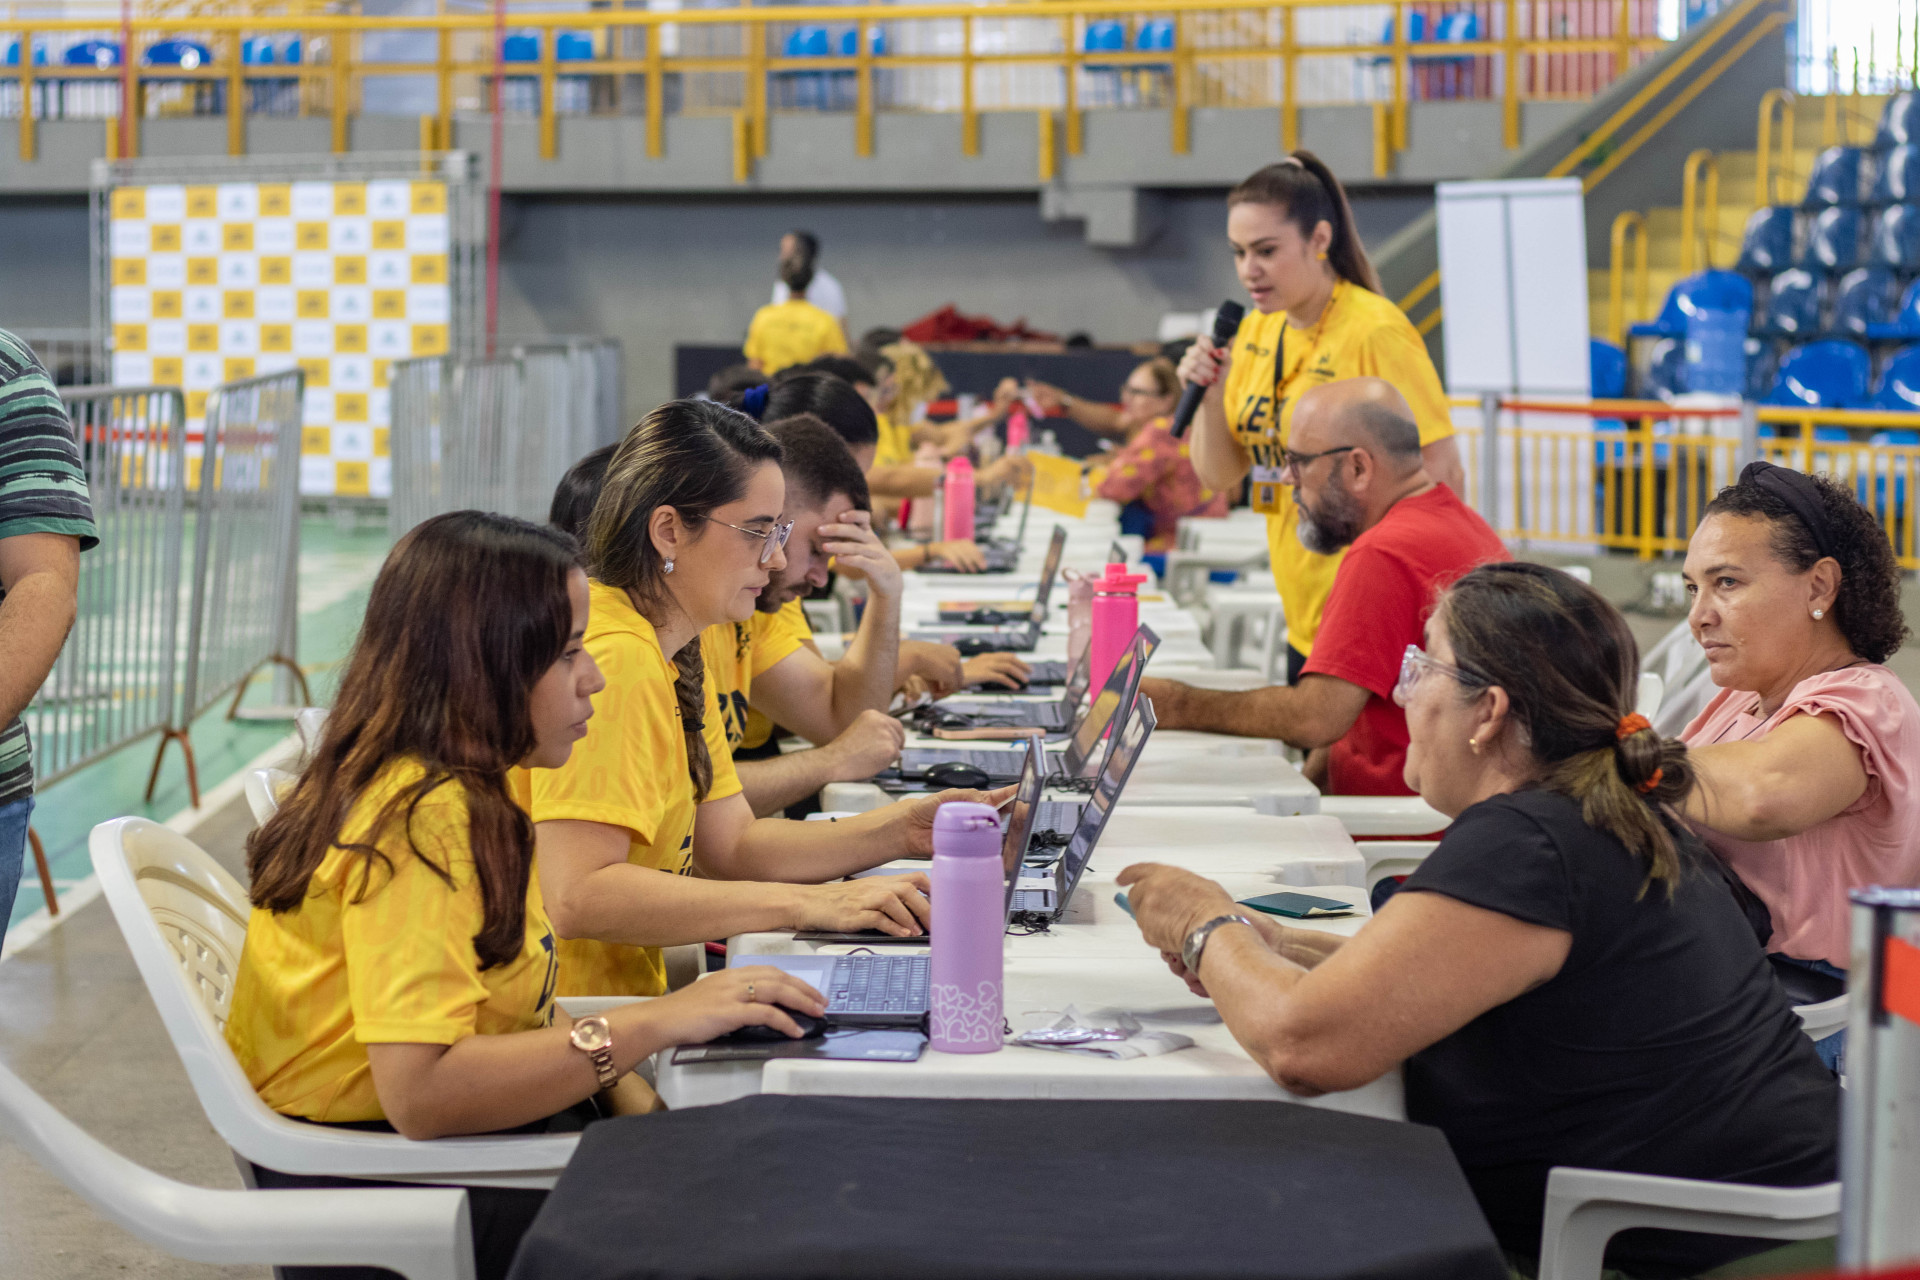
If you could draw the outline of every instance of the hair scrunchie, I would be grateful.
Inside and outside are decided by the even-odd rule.
[[[766,409],[770,387],[765,383],[749,388],[742,393],[741,410],[756,421],[760,420]]]
[[[1616,728],[1616,739],[1622,741],[1636,733],[1653,729],[1652,724],[1646,717],[1638,713],[1633,713],[1621,718]]]
[[[1663,767],[1656,767],[1653,773],[1645,780],[1635,786],[1635,790],[1643,794],[1650,793],[1656,789],[1663,779],[1664,771]]]

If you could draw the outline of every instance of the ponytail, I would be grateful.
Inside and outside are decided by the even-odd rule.
[[[703,803],[711,789],[713,769],[704,734],[705,693],[704,686],[704,664],[700,636],[697,634],[672,657],[676,672],[674,690],[686,749],[689,777],[693,787],[695,804]]]
[[[1260,169],[1231,190],[1226,200],[1229,208],[1244,202],[1279,207],[1304,238],[1311,236],[1318,222],[1328,222],[1332,234],[1326,258],[1338,277],[1377,294],[1384,292],[1358,234],[1348,198],[1336,175],[1313,153],[1303,149],[1294,151],[1287,159]]]
[[[1613,836],[1648,865],[1647,883],[1674,887],[1682,870],[1672,809],[1689,794],[1696,782],[1684,743],[1660,737],[1646,719],[1631,710],[1637,696],[1638,652],[1624,619],[1605,598],[1567,573],[1541,565],[1512,562],[1483,565],[1460,578],[1444,593],[1437,610],[1459,667],[1485,687],[1498,686],[1506,692],[1522,741],[1541,765],[1538,786],[1576,801],[1588,826]]]

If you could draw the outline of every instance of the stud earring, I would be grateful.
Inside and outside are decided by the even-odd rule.
[[[1816,620],[1822,619],[1824,615],[1824,609],[1815,609],[1812,614],[1812,617]]]
[[[674,562],[671,558],[664,561],[663,571],[670,575],[674,570]]]
[[[1469,739],[1469,746],[1476,754],[1480,750],[1480,745],[1476,737]]]
[[[1317,253],[1317,259],[1323,261],[1327,259],[1328,255],[1324,250]]]

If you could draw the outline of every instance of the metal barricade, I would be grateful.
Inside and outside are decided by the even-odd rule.
[[[171,728],[178,690],[187,470],[186,411],[179,388],[70,388],[60,391],[78,438],[100,544],[80,560],[77,618],[48,679],[26,708],[25,717],[34,745],[37,786],[52,784],[142,736]]]
[[[426,358],[395,362],[390,373],[393,483],[389,511],[390,529],[397,538],[431,515],[461,509],[489,510],[544,522],[556,484],[574,461],[620,436],[619,346],[609,340],[572,339],[516,346],[507,356],[489,359]]]
[[[263,666],[276,665],[290,672],[302,707],[312,700],[297,662],[299,519],[299,466],[304,374],[296,369],[222,384],[208,400],[203,448],[198,457],[191,588],[178,718],[163,734],[148,787],[149,800],[168,742],[177,740],[184,751],[191,799],[198,806],[197,767],[187,730],[197,716],[230,690],[234,697],[228,715],[233,719],[252,676]]]
[[[1853,890],[1849,1012],[1841,1155],[1842,1188],[1839,1260],[1844,1268],[1861,1268],[1920,1261],[1920,1218],[1912,1212],[1920,1191],[1920,889],[1871,887]]]

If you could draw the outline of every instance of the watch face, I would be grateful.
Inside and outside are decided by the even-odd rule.
[[[583,1051],[592,1052],[608,1047],[611,1043],[610,1027],[604,1019],[595,1017],[575,1024],[571,1032],[571,1042]]]

